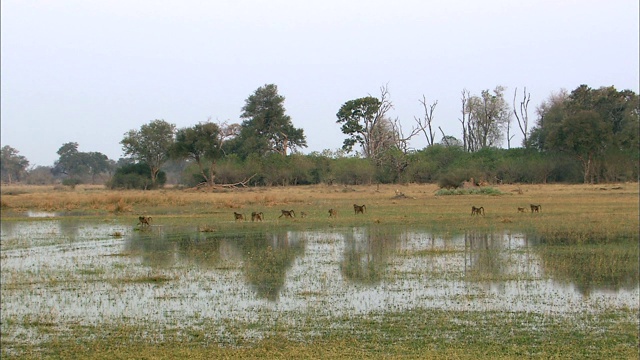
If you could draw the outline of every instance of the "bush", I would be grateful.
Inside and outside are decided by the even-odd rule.
[[[107,187],[111,189],[138,189],[145,190],[163,187],[167,180],[165,172],[161,171],[157,175],[155,184],[152,183],[151,176],[151,169],[146,163],[138,163],[136,164],[127,164],[117,169],[114,175],[107,184]]]
[[[73,189],[74,189],[76,185],[78,185],[82,183],[81,180],[73,178],[67,178],[62,180],[62,185],[67,186]]]

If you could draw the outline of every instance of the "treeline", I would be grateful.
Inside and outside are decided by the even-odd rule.
[[[472,178],[479,183],[585,183],[637,181],[639,174],[640,103],[638,95],[629,90],[619,91],[612,87],[594,89],[582,84],[570,93],[566,91],[552,94],[536,108],[537,120],[532,128],[529,124],[529,94],[524,90],[519,105],[514,92],[513,108],[508,106],[502,86],[475,96],[465,90],[462,94],[462,140],[442,133],[441,141],[436,143],[433,120],[437,101],[429,105],[423,97],[424,118],[416,118],[417,125],[405,136],[397,120],[391,121],[388,112],[392,107],[387,89],[382,86],[380,99],[370,96],[345,102],[335,116],[345,137],[342,149],[302,154],[300,149],[307,146],[304,130],[295,128],[283,105],[284,97],[278,94],[276,85],[271,84],[257,89],[244,103],[240,124],[206,122],[179,129],[164,120],[155,120],[127,132],[121,142],[125,157],[116,162],[97,152],[80,152],[76,142],[65,143],[58,151],[59,158],[54,166],[29,169],[29,161],[8,145],[2,148],[1,164],[2,181],[41,184],[57,182],[72,186],[79,183],[102,183],[113,189],[151,189],[171,184],[188,186],[233,184],[249,186],[265,186],[319,184],[437,183],[442,187],[456,187]],[[513,116],[517,121],[517,127],[524,136],[522,147],[510,148]],[[409,150],[408,141],[417,134],[426,134],[428,146],[418,151]],[[505,138],[508,145],[506,150],[498,146]]]
[[[464,151],[461,147],[454,147],[438,144],[408,154],[402,159],[407,165],[399,167],[395,166],[393,154],[379,163],[366,158],[354,157],[328,157],[322,154],[279,156],[274,154],[260,159],[250,157],[244,161],[236,157],[226,158],[217,165],[217,182],[230,184],[244,182],[250,186],[297,185],[316,184],[339,184],[350,185],[384,183],[437,183],[442,187],[456,187],[473,178],[478,184],[483,183],[493,184],[500,183],[583,183],[582,168],[571,157],[564,154],[546,154],[535,150],[487,148],[472,153]],[[638,175],[638,163],[629,161],[626,167],[620,167],[615,172],[604,166],[599,169],[598,182],[636,181]],[[191,187],[205,182],[195,164],[189,164],[183,172],[179,182]]]

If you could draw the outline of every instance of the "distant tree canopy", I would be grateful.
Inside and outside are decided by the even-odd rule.
[[[602,179],[609,181],[629,179],[633,169],[638,169],[639,129],[639,96],[628,90],[618,91],[613,87],[605,87],[594,89],[583,84],[568,94],[564,93],[551,95],[538,109],[539,117],[538,122],[530,137],[531,145],[542,151],[563,153],[575,158],[581,163],[584,183],[596,182]],[[631,170],[625,173],[624,166]]]
[[[263,156],[271,152],[275,152],[286,156],[291,151],[307,146],[303,129],[294,128],[290,116],[285,114],[284,102],[285,98],[278,94],[277,86],[272,83],[259,88],[245,100],[241,116],[244,120],[241,125],[239,135],[230,141],[227,145],[231,152],[245,158],[251,154],[256,154]]]
[[[67,175],[72,183],[81,183],[83,178],[90,176],[92,184],[96,182],[96,177],[101,174],[110,172],[113,166],[107,156],[99,152],[82,152],[78,151],[78,142],[70,142],[62,145],[57,152],[59,158],[55,163],[52,171],[55,175],[62,174]]]
[[[434,104],[429,106],[423,96],[424,120],[415,119],[419,126],[404,137],[398,119],[391,121],[387,113],[393,107],[386,87],[381,87],[381,98],[369,96],[347,101],[339,109],[336,122],[346,136],[342,148],[304,155],[294,150],[307,145],[303,131],[293,126],[283,107],[284,98],[277,93],[277,87],[271,84],[259,88],[247,99],[242,111],[243,124],[206,122],[179,129],[164,120],[155,120],[125,134],[121,143],[126,156],[117,163],[118,171],[108,183],[108,187],[149,189],[161,186],[167,181],[193,186],[203,183],[263,186],[308,184],[437,183],[447,187],[455,187],[472,177],[478,182],[496,183],[603,182],[638,181],[640,169],[640,99],[633,91],[604,87],[595,90],[583,84],[571,92],[563,90],[552,94],[537,107],[537,123],[528,131],[526,105],[530,96],[525,90],[519,112],[510,110],[504,98],[504,88],[499,86],[475,96],[465,89],[462,94],[462,113],[463,135],[461,139],[442,133],[441,142],[435,142],[432,125]],[[59,158],[50,172],[44,167],[28,170],[29,161],[10,146],[3,146],[0,162],[3,182],[50,183],[61,179],[68,184],[113,172],[114,162],[99,152],[78,152],[78,143],[70,142],[62,145],[58,151]],[[513,114],[518,120],[518,125],[526,140],[524,148],[498,149]],[[407,141],[422,131],[429,145],[416,151],[407,146]],[[359,145],[362,152],[346,156]]]
[[[8,145],[6,145],[1,148],[0,163],[0,170],[2,181],[10,184],[16,181],[21,181],[26,174],[26,171],[29,165],[29,161],[24,156],[20,155],[18,150]]]
[[[131,130],[125,134],[125,136],[121,142],[124,154],[131,157],[134,161],[147,164],[150,170],[151,181],[155,183],[159,172],[163,164],[169,159],[169,155],[174,143],[175,125],[162,120],[155,120],[147,124],[142,125],[140,130]]]

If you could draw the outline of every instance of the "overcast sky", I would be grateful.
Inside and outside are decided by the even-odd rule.
[[[439,101],[434,113],[434,126],[443,128],[445,134],[461,138],[460,115],[462,89],[478,96],[482,90],[504,85],[510,104],[516,87],[531,92],[530,117],[535,120],[535,107],[552,93],[585,84],[593,88],[608,86],[639,92],[639,6],[637,0],[537,0],[527,1],[328,0],[316,1],[288,0],[183,0],[179,1],[149,0],[1,0],[1,144],[14,147],[34,165],[52,165],[58,158],[56,151],[66,142],[77,142],[81,152],[102,152],[115,161],[123,155],[120,142],[126,132],[161,118],[181,128],[210,120],[238,122],[244,102],[259,86],[275,83],[294,126],[303,129],[309,146],[303,152],[340,149],[344,138],[335,115],[344,102],[369,95],[379,97],[381,86],[387,85],[394,107],[389,116],[397,118],[407,132],[415,123],[414,116],[424,116],[419,100],[424,95],[429,103]],[[410,143],[417,150],[427,145],[423,135]],[[520,146],[521,135],[512,141],[512,146]]]

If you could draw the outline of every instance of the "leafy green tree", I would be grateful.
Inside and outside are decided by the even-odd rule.
[[[613,87],[605,87],[594,89],[582,84],[570,93],[553,97],[538,108],[539,121],[529,140],[541,151],[564,153],[578,159],[581,165],[585,183],[598,181],[601,177],[610,180],[615,180],[621,177],[628,178],[630,174],[624,169],[634,169],[637,178],[639,136],[638,95],[629,90],[618,91]],[[620,169],[625,175],[617,175],[615,169]]]
[[[286,115],[286,111],[283,105],[285,98],[278,94],[277,86],[272,83],[259,88],[246,100],[242,110],[241,118],[244,119],[238,136],[231,142],[236,152],[244,159],[250,154],[258,154],[262,156],[273,151],[286,156],[289,151],[294,151],[298,148],[307,146],[303,129],[298,129],[293,126],[290,116]]]
[[[121,142],[124,154],[136,161],[148,164],[150,170],[151,180],[154,185],[162,165],[167,161],[174,142],[175,125],[162,120],[154,120],[148,124],[142,125],[140,130],[131,130],[125,134],[125,136]]]
[[[29,165],[29,161],[23,155],[19,155],[19,151],[6,144],[1,150],[0,163],[0,168],[2,181],[10,184],[14,181],[20,181],[26,173],[26,170]]]
[[[220,136],[221,136],[220,129],[217,124],[208,122],[197,124],[191,127],[180,129],[177,131],[174,145],[171,152],[172,156],[176,158],[193,160],[197,164],[200,174],[210,187],[215,184],[215,173],[216,163],[222,156]]]
[[[53,174],[63,174],[68,176],[70,180],[66,182],[76,184],[81,182],[83,178],[90,176],[92,183],[96,183],[96,177],[111,170],[112,164],[106,155],[99,152],[82,152],[78,151],[78,142],[69,142],[62,145],[57,152],[59,159],[54,163]]]
[[[390,122],[386,116],[386,114],[393,106],[388,97],[388,92],[386,87],[381,87],[381,99],[371,96],[350,100],[343,104],[336,115],[337,119],[336,123],[341,124],[341,131],[348,136],[343,143],[342,149],[350,153],[356,144],[360,145],[362,149],[364,158],[375,159],[382,151],[395,144],[392,140],[394,137],[392,133],[393,129]]]

